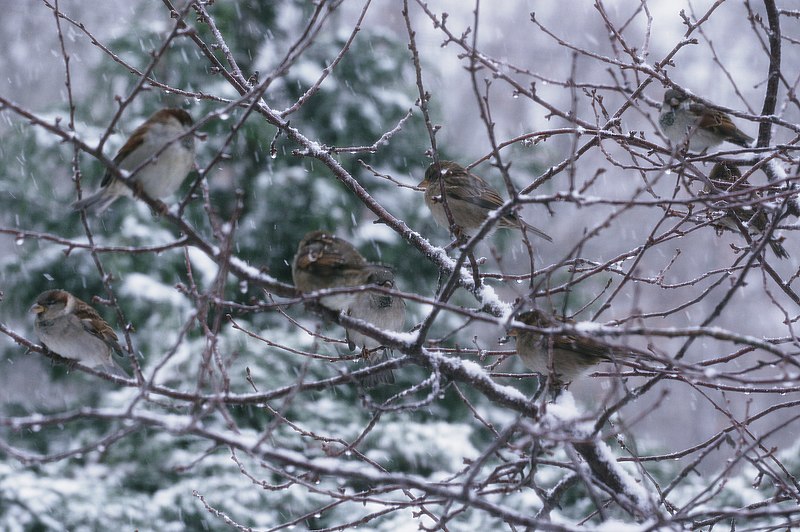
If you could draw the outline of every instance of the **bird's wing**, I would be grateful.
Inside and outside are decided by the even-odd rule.
[[[94,336],[100,339],[117,352],[121,353],[122,349],[119,343],[118,338],[112,327],[104,320],[100,316],[93,308],[88,305],[84,304],[78,306],[75,311],[75,315],[80,321],[85,331]]]
[[[145,133],[144,123],[133,132],[133,133],[126,142],[120,149],[113,159],[114,163],[119,167],[121,166],[123,161],[129,158],[132,153],[140,146],[144,143]],[[107,186],[111,183],[113,176],[110,170],[107,170],[101,183],[101,187]]]
[[[613,354],[617,348],[611,345],[593,338],[567,334],[563,335],[554,336],[552,340],[553,347],[557,349],[562,349],[593,358],[597,358],[605,360],[609,359],[611,354]]]
[[[502,206],[504,202],[497,192],[481,179],[473,174],[471,182],[466,181],[466,175],[463,181],[459,179],[451,183],[447,183],[446,189],[446,193],[448,197],[470,203],[484,208],[488,210],[494,210]]]
[[[690,110],[699,115],[698,127],[701,129],[707,129],[737,144],[744,145],[754,140],[737,128],[730,118],[727,114],[717,110],[708,108],[701,104],[691,104]]]

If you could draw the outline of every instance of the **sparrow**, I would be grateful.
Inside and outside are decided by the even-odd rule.
[[[480,177],[452,161],[440,161],[430,165],[426,171],[424,178],[417,186],[424,188],[424,199],[434,218],[439,225],[450,228],[450,224],[444,204],[446,203],[455,224],[460,230],[471,231],[479,228],[488,217],[490,212],[500,208],[504,202],[496,191]],[[521,220],[514,211],[501,217],[497,225],[502,228],[515,228],[520,229],[522,225],[538,236],[552,243],[552,238],[542,231]]]
[[[112,351],[122,355],[123,351],[111,326],[103,320],[94,308],[65,290],[49,290],[39,295],[29,311],[36,315],[34,328],[41,342],[51,351],[64,358],[75,361],[92,368],[101,367],[108,372],[129,378],[128,373],[113,360]]]
[[[353,245],[342,239],[323,231],[314,231],[305,235],[299,244],[292,265],[292,277],[296,288],[302,292],[306,293],[324,289],[358,286],[362,284],[364,268],[369,264]],[[320,304],[334,311],[346,311],[356,298],[357,293],[326,296],[319,299]]]
[[[724,215],[720,217],[715,217],[715,225],[718,229],[719,235],[725,228],[739,233],[740,229],[735,220],[737,219],[754,235],[763,234],[770,224],[768,212],[762,205],[764,201],[769,201],[769,195],[783,192],[783,188],[773,187],[763,192],[755,191],[747,193],[751,186],[747,181],[741,181],[742,174],[738,167],[731,163],[718,161],[712,169],[709,179],[701,194],[730,193],[736,195],[730,199],[730,203],[739,204],[739,206],[728,206],[729,202],[724,201],[714,202],[713,207],[718,211],[722,211]],[[783,238],[772,235],[768,243],[777,257],[783,259],[789,258],[789,254],[782,244]]]
[[[725,141],[744,147],[750,147],[755,140],[741,131],[734,125],[730,117],[724,112],[710,108],[703,104],[693,100],[687,95],[674,89],[668,89],[665,93],[659,116],[659,124],[663,132],[673,144],[682,144],[688,139],[688,149],[699,152],[718,145]]]
[[[512,329],[508,334],[516,337],[516,349],[518,355],[528,369],[544,376],[551,376],[556,386],[564,386],[582,376],[597,364],[606,361],[612,361],[622,358],[629,358],[635,351],[629,348],[613,345],[597,339],[569,333],[543,334],[523,329]],[[565,318],[549,315],[539,310],[531,310],[521,314],[516,318],[526,325],[539,328],[551,328],[574,324],[574,321]]]
[[[350,317],[362,320],[384,330],[393,331],[401,330],[405,321],[405,303],[403,299],[385,293],[365,291],[357,294],[355,299],[348,309],[347,313]],[[356,331],[347,329],[347,342],[351,351],[360,348],[365,357],[368,366],[372,366],[388,360],[390,356],[390,350],[381,346],[379,342],[371,337]],[[361,285],[371,285],[391,289],[395,288],[394,273],[391,268],[381,265],[370,264],[363,271]],[[381,384],[390,384],[395,382],[394,376],[391,369],[363,378],[361,382],[367,388],[371,388]]]
[[[146,161],[150,161],[129,177],[132,183],[151,198],[159,199],[172,195],[179,187],[193,167],[195,158],[194,135],[186,134],[194,124],[191,116],[184,110],[176,108],[165,108],[156,112],[135,130],[113,159],[118,168],[127,172],[132,172]],[[133,196],[132,190],[107,169],[99,190],[89,196],[74,202],[71,207],[76,211],[87,210],[105,211],[119,196]]]

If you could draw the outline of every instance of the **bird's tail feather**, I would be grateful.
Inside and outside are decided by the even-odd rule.
[[[91,195],[76,201],[71,205],[74,211],[82,211],[80,210],[95,211],[100,213],[106,210],[117,198],[117,196],[112,194],[108,194],[107,189],[103,188]]]
[[[541,230],[522,220],[521,221],[527,230],[533,233],[539,237],[544,239],[549,242],[551,242],[554,240],[552,238]]]
[[[783,259],[789,258],[789,254],[780,241],[776,239],[769,240],[770,247],[774,253],[778,258]]]
[[[360,379],[361,384],[366,388],[373,388],[382,384],[392,384],[396,381],[391,368],[380,372],[371,374]],[[378,348],[371,354],[370,354],[366,362],[366,367],[371,367],[386,361],[390,359],[390,353],[388,349],[384,348]]]

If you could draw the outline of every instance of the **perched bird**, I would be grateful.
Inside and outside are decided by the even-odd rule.
[[[39,295],[30,311],[36,315],[34,328],[42,343],[51,351],[64,358],[76,361],[91,368],[101,367],[108,372],[127,377],[130,375],[113,360],[112,351],[122,355],[123,351],[112,328],[91,306],[65,290],[49,290]]]
[[[580,377],[601,362],[630,357],[633,349],[606,343],[598,339],[585,336],[564,333],[556,334],[542,334],[522,329],[512,329],[508,334],[516,337],[516,350],[524,364],[532,371],[545,376],[552,376],[556,385],[565,385]],[[518,320],[529,326],[541,328],[553,328],[575,323],[567,319],[549,315],[539,310],[530,310],[519,315]]]
[[[746,181],[741,181],[742,174],[738,167],[731,163],[723,162],[717,162],[709,175],[709,181],[703,190],[702,194],[729,193],[733,195],[729,201],[722,201],[716,202],[712,205],[715,210],[722,211],[724,215],[715,219],[714,223],[720,234],[725,228],[739,233],[740,229],[736,222],[736,218],[747,228],[750,234],[756,235],[763,234],[770,224],[770,220],[767,209],[763,208],[763,203],[769,200],[769,195],[785,192],[778,187],[771,187],[763,192],[757,191],[747,192],[752,186]],[[783,259],[788,258],[789,254],[782,244],[783,238],[772,234],[768,243],[777,257]]]
[[[155,113],[136,129],[114,158],[114,163],[123,171],[131,172],[147,161],[148,163],[131,176],[132,183],[153,199],[161,199],[174,193],[179,187],[193,167],[195,158],[194,135],[180,136],[187,133],[194,123],[191,117],[185,110],[174,108],[164,108]],[[101,212],[108,208],[120,196],[133,196],[132,190],[107,169],[102,181],[100,189],[93,194],[71,204],[74,210],[94,210]]]
[[[299,244],[293,260],[292,269],[293,282],[298,290],[305,293],[325,289],[357,286],[362,284],[364,270],[368,263],[355,247],[346,241],[323,231],[314,231],[305,235]],[[357,293],[332,295],[320,298],[320,304],[335,311],[346,311],[356,298]]]
[[[445,207],[445,202],[452,216],[454,224],[464,231],[471,231],[479,228],[485,221],[491,212],[501,207],[504,202],[496,191],[481,178],[453,161],[440,161],[429,166],[422,181],[417,185],[425,189],[424,200],[438,224],[449,228],[450,225]],[[522,225],[538,236],[548,241],[553,239],[542,231],[521,220],[514,211],[502,216],[498,222],[499,227],[520,229]]]
[[[381,329],[392,331],[400,331],[405,323],[405,304],[404,300],[385,293],[367,291],[358,293],[354,301],[350,306],[347,313],[351,317],[365,321]],[[347,330],[347,339],[350,350],[360,348],[364,354],[368,365],[374,365],[386,361],[390,356],[390,350],[385,348],[376,340],[371,337],[354,330]],[[361,284],[375,286],[391,289],[395,286],[393,270],[385,266],[371,264],[364,269]],[[366,377],[361,381],[365,387],[370,388],[380,384],[390,384],[394,382],[394,376],[391,369],[383,372]]]
[[[659,124],[663,132],[673,144],[681,144],[688,139],[688,146],[690,150],[699,152],[718,145],[725,141],[744,147],[750,147],[754,139],[741,131],[735,126],[728,115],[718,110],[710,108],[703,104],[693,100],[687,95],[674,89],[668,89],[665,93],[659,116]]]

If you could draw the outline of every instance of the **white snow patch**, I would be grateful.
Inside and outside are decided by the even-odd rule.
[[[185,298],[172,286],[161,283],[147,275],[139,273],[129,273],[124,279],[121,288],[121,293],[129,298],[168,303],[174,306],[180,306],[185,302]]]
[[[776,159],[769,159],[766,163],[766,165],[769,169],[768,176],[771,175],[775,177],[775,180],[785,180],[788,176],[786,172]]]
[[[406,332],[398,332],[386,330],[382,332],[400,342],[406,343],[408,345],[412,344],[418,340],[418,331]]]
[[[188,253],[189,259],[191,263],[193,272],[195,276],[199,273],[204,285],[208,286],[212,284],[218,273],[218,266],[213,260],[200,250],[194,247],[188,247]]]
[[[510,318],[513,311],[513,306],[510,304],[504,301],[498,296],[493,287],[489,286],[484,282],[478,291],[478,293],[481,303],[488,305],[500,313],[499,319],[504,321]]]
[[[237,257],[232,256],[230,259],[230,263],[253,279],[266,283],[275,284],[281,283],[275,278],[262,272],[258,269],[249,265]]]
[[[609,519],[601,523],[592,529],[594,532],[638,532],[643,531],[656,530],[654,521],[650,520],[640,523],[631,523],[613,519]],[[671,527],[662,523],[657,529],[662,532],[673,531],[685,530],[676,524]]]
[[[587,321],[582,321],[575,323],[574,327],[577,332],[584,333],[592,333],[604,330],[605,326],[599,323]]]
[[[638,507],[643,515],[652,515],[656,513],[657,506],[652,499],[651,494],[642,487],[642,478],[638,481],[634,478],[617,462],[616,458],[609,447],[604,442],[597,439],[595,443],[598,453],[607,464],[611,470],[615,471],[616,475],[623,486],[624,493],[629,499],[634,504]]]
[[[548,424],[559,425],[572,423],[580,419],[583,415],[578,408],[573,394],[568,390],[564,390],[558,397],[555,402],[548,406],[546,416],[552,419],[544,421]],[[589,433],[591,435],[592,427],[589,427]]]
[[[355,243],[377,241],[387,243],[393,243],[398,240],[398,236],[396,232],[387,225],[383,223],[366,223],[360,225],[356,234]]]

